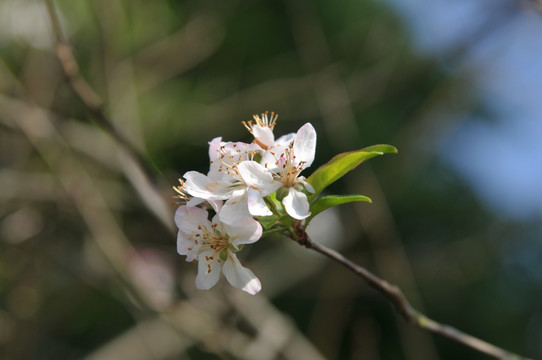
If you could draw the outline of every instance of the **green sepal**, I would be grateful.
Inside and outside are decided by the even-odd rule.
[[[256,218],[260,223],[265,231],[269,229],[274,225],[275,225],[278,219],[279,219],[278,216],[274,215],[271,216],[259,217]]]
[[[325,188],[368,159],[387,153],[396,153],[398,152],[396,148],[390,145],[375,145],[363,149],[339,154],[334,157],[315,171],[312,175],[307,178],[307,182],[311,184],[316,192],[308,196],[309,202],[312,202]]]
[[[222,261],[226,261],[228,258],[228,253],[226,249],[224,250],[219,253],[219,257]]]
[[[367,202],[371,203],[372,201],[370,198],[362,195],[328,195],[320,198],[313,203],[310,208],[311,214],[309,218],[307,218],[306,223],[308,224],[312,218],[321,212],[329,208],[343,204],[353,202]]]
[[[289,191],[287,187],[281,186],[276,192],[276,199],[280,202],[288,195]]]
[[[231,245],[230,243],[229,248],[232,252],[237,252],[243,249],[244,245],[245,244],[241,244],[237,247],[235,247],[232,243]],[[223,252],[227,251],[225,250],[221,251]]]

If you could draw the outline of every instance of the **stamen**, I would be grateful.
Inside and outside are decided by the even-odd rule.
[[[217,151],[221,154],[217,157],[221,164],[218,170],[220,172],[224,171],[229,175],[237,179],[240,176],[237,169],[238,164],[242,161],[242,156],[240,155],[237,156],[238,161],[231,155],[228,154],[225,146],[221,146]],[[236,153],[241,153],[241,150],[236,150]]]
[[[181,179],[179,179],[180,185],[181,186],[173,186],[173,190],[179,195],[174,196],[177,202],[181,203],[185,203],[189,201],[192,198],[185,189],[185,182]]]
[[[294,186],[297,182],[299,173],[304,169],[304,164],[306,164],[306,161],[301,161],[298,163],[295,162],[296,157],[293,150],[293,146],[291,143],[290,146],[285,149],[278,159],[275,153],[270,152],[276,158],[276,164],[278,169],[277,180],[281,181],[286,187],[290,187]]]
[[[247,122],[242,121],[242,123],[252,135],[253,133],[253,127],[257,125],[258,126],[270,128],[272,131],[276,123],[277,118],[278,120],[278,115],[273,112],[266,111],[266,112],[261,114],[260,116],[256,114],[253,115],[253,120],[254,118],[255,123],[251,120]]]
[[[187,250],[191,251],[195,249],[200,251],[205,250],[214,250],[214,254],[210,256],[206,256],[205,260],[209,261],[214,259],[215,256],[224,250],[228,248],[230,243],[230,239],[228,235],[221,232],[222,229],[218,229],[218,224],[212,224],[209,228],[201,224],[197,226],[197,230],[191,233],[190,236],[194,242],[193,246]]]

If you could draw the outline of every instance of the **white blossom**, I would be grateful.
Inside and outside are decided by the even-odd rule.
[[[310,123],[305,124],[295,133],[287,134],[276,139],[273,132],[277,118],[277,114],[265,112],[259,116],[254,114],[254,121],[242,122],[254,137],[252,144],[240,142],[223,142],[220,136],[209,142],[210,167],[207,175],[194,171],[186,172],[180,186],[174,187],[178,199],[181,203],[175,214],[175,221],[179,229],[177,240],[177,249],[180,255],[186,255],[186,261],[198,262],[198,274],[196,278],[196,286],[201,289],[209,289],[219,281],[220,273],[224,273],[229,283],[251,294],[255,294],[261,290],[261,283],[252,272],[240,264],[236,254],[244,245],[256,242],[262,236],[262,225],[252,217],[273,215],[266,202],[266,197],[276,192],[276,198],[281,202],[286,213],[292,217],[301,220],[310,216],[310,208],[306,192],[315,192],[312,187],[300,173],[312,164],[315,156],[316,140],[316,132]],[[215,215],[210,221],[207,209],[214,211]]]
[[[256,152],[255,145],[240,143],[222,143],[219,137],[210,142],[211,167],[208,176],[195,171],[189,171],[183,175],[186,180],[184,188],[190,195],[204,199],[208,201],[226,200],[224,206],[219,210],[220,220],[231,225],[244,217],[273,215],[262,198],[272,193],[281,185],[274,180],[272,173],[259,163],[252,160]]]
[[[298,131],[295,136],[287,135],[276,141],[273,146],[268,149],[262,158],[262,163],[265,168],[269,169],[274,173],[274,177],[287,192],[282,201],[282,203],[287,213],[295,219],[304,219],[310,215],[308,199],[303,190],[313,193],[315,189],[306,181],[304,176],[300,176],[301,171],[310,166],[314,160],[316,147],[316,131],[310,123],[306,123]]]
[[[175,221],[179,229],[177,239],[177,250],[179,254],[186,255],[186,261],[193,262],[198,261],[198,273],[196,279],[196,287],[200,289],[209,289],[217,283],[222,272],[230,284],[251,294],[257,294],[261,288],[261,284],[258,278],[248,269],[242,266],[235,253],[241,249],[243,245],[256,242],[262,236],[262,228],[258,221],[251,218],[245,218],[236,222],[235,226],[222,223],[217,215],[210,222],[208,219],[208,211],[197,207],[181,206],[176,210]]]

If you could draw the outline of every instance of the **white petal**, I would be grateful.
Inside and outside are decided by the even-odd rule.
[[[252,128],[252,132],[255,138],[260,142],[269,147],[273,146],[274,142],[274,135],[272,131],[269,127],[263,127],[258,125],[254,125]]]
[[[274,147],[262,153],[262,159],[260,160],[260,164],[266,169],[271,172],[274,172],[277,167],[277,155],[275,155],[277,150]]]
[[[220,210],[223,204],[223,201],[219,200],[208,200],[208,202],[216,213],[218,213]]]
[[[280,145],[284,147],[288,147],[291,142],[294,141],[296,133],[291,133],[286,135],[280,137],[280,138],[275,141],[275,145]]]
[[[175,218],[179,229],[177,236],[177,250],[180,255],[187,255],[186,261],[190,262],[196,259],[199,251],[195,243],[195,235],[202,232],[198,228],[200,225],[210,229],[211,224],[207,218],[207,211],[200,208],[181,206],[177,209]]]
[[[250,189],[247,192],[247,202],[249,213],[253,216],[270,216],[274,214],[269,210],[267,205],[258,190]]]
[[[193,245],[193,241],[183,233],[184,232],[179,231],[177,237],[177,252],[181,255],[187,255],[189,251],[188,249],[192,247]]]
[[[298,131],[296,135],[293,147],[295,157],[296,157],[296,163],[305,162],[303,168],[306,168],[310,166],[314,160],[316,148],[316,131],[310,123],[305,123]]]
[[[220,180],[223,174],[221,171],[219,171],[221,164],[219,159],[220,155],[220,147],[224,144],[221,137],[217,137],[212,140],[209,144],[210,169],[207,175],[214,180]]]
[[[315,190],[311,184],[306,181],[303,180],[302,183],[305,189],[312,194],[316,193],[315,192]]]
[[[194,207],[201,204],[207,200],[197,197],[192,197],[191,199],[186,202],[186,206],[193,207]]]
[[[236,197],[228,200],[220,210],[219,215],[221,221],[227,224],[232,224],[241,219],[247,217],[252,217],[248,209],[246,197]]]
[[[213,161],[218,160],[220,147],[226,143],[222,142],[222,138],[220,137],[216,137],[210,142],[209,143],[209,157],[211,161]]]
[[[308,200],[306,195],[302,192],[295,190],[292,186],[289,189],[288,195],[284,198],[282,202],[287,213],[294,218],[299,220],[307,218],[310,214]]]
[[[180,227],[183,219],[186,213],[186,210],[187,206],[179,206],[176,211],[175,213],[174,220],[177,227]]]
[[[201,253],[198,258],[198,273],[196,277],[196,287],[199,289],[209,289],[215,285],[219,280],[222,264],[218,254],[211,250],[212,251],[206,251]]]
[[[239,245],[253,243],[260,239],[262,232],[262,228],[261,224],[257,221],[251,218],[243,218],[235,223],[234,225],[225,225],[226,231],[233,240],[232,245],[238,249]]]
[[[180,223],[178,224],[179,230],[185,233],[190,233],[194,232],[198,230],[198,226],[210,227],[210,223],[208,219],[208,213],[206,210],[196,207],[180,206],[177,212],[183,212],[184,214],[180,220]]]
[[[242,266],[237,258],[235,254],[231,253],[227,261],[223,264],[222,271],[226,277],[229,283],[233,286],[241,289],[249,294],[253,295],[257,293],[261,290],[261,284],[258,278],[248,269]]]
[[[274,183],[272,175],[270,171],[260,164],[254,161],[243,161],[238,166],[238,170],[243,180],[247,186],[259,189],[265,187]]]
[[[186,179],[184,187],[189,194],[195,197],[206,199],[227,199],[231,194],[230,183],[222,181],[215,181],[205,175],[195,171],[189,171],[182,176]]]

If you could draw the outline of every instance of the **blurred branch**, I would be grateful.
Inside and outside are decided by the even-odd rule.
[[[63,70],[71,87],[99,124],[119,142],[137,161],[139,166],[144,169],[148,176],[153,173],[142,154],[115,128],[113,124],[106,116],[103,109],[103,102],[99,96],[85,80],[80,76],[78,64],[73,54],[71,47],[65,39],[62,33],[58,17],[55,9],[52,0],[44,0],[52,26],[53,31],[56,42],[55,46],[56,54],[59,60]]]
[[[252,297],[235,289],[227,292],[227,298],[238,312],[243,315],[247,322],[259,331],[253,341],[244,349],[243,358],[248,359],[270,360],[279,358],[296,359],[324,360],[324,358],[310,341],[300,332],[292,321],[273,306],[273,305],[265,296],[260,296]]]
[[[73,202],[76,208],[81,215],[98,246],[110,264],[120,282],[134,299],[138,300],[140,305],[144,307],[145,303],[137,292],[131,286],[126,264],[129,256],[135,256],[136,252],[116,220],[102,191],[72,151],[62,136],[57,130],[46,112],[34,105],[0,96],[0,107],[7,118],[11,118],[12,123],[18,127],[58,179],[60,186]]]
[[[70,46],[63,36],[58,16],[54,7],[52,0],[44,0],[51,23],[56,42],[55,46],[56,54],[69,83],[72,88],[101,127],[115,139],[128,155],[124,168],[128,178],[156,217],[172,232],[174,232],[173,225],[167,210],[167,206],[161,198],[152,184],[153,176],[153,172],[146,158],[117,130],[113,124],[105,114],[103,102],[99,96],[85,80],[80,76],[79,67],[72,50]]]
[[[197,341],[202,341],[207,338],[214,338],[221,329],[220,323],[208,312],[199,309],[186,300],[178,303],[168,311],[142,321],[94,351],[83,359],[88,360],[123,359],[140,360],[174,358],[183,352]],[[146,339],[155,357],[150,357],[145,346],[141,341],[142,337]]]
[[[202,14],[191,19],[178,31],[167,37],[140,50],[131,58],[120,63],[120,67],[125,66],[133,60],[134,72],[140,76],[137,85],[139,93],[145,93],[168,80],[185,72],[199,64],[216,52],[224,37],[222,26],[216,16],[209,14]]]
[[[316,251],[343,265],[365,280],[368,284],[389,299],[394,305],[396,309],[407,322],[430,332],[455,341],[461,344],[497,359],[515,360],[528,359],[514,354],[459,330],[450,326],[439,323],[429,318],[418,311],[412,306],[399,287],[395,286],[380,278],[363,267],[356,264],[348,259],[338,252],[311,240],[306,234],[302,234],[300,237],[293,240],[306,247]]]
[[[208,329],[218,328],[220,324],[204,320],[204,326],[193,326],[211,311],[196,312],[191,309],[188,311],[193,317],[186,316],[185,306],[181,302],[176,308],[185,315],[178,315],[178,311],[159,312],[148,299],[144,291],[135,285],[129,269],[129,262],[139,256],[121,227],[105,198],[103,191],[98,187],[95,180],[71,150],[69,145],[58,131],[50,118],[51,114],[31,104],[0,95],[0,118],[18,127],[58,179],[60,187],[71,200],[84,221],[93,240],[112,271],[111,273],[117,283],[125,292],[124,300],[133,307],[132,315],[138,324],[129,339],[132,343],[137,341],[138,359],[156,359],[157,347],[162,351],[172,351],[171,346],[165,349],[160,348],[164,343],[173,344],[179,351],[193,343],[197,339],[209,337]],[[97,350],[97,357],[91,356],[90,359],[121,358],[125,357],[107,357],[102,354],[109,355],[109,347]],[[151,327],[148,321],[140,321],[150,315],[155,315],[161,324]],[[161,337],[157,339],[149,335],[158,325]],[[118,347],[112,346],[111,351],[115,352],[120,351]],[[170,339],[176,335],[176,341]]]

